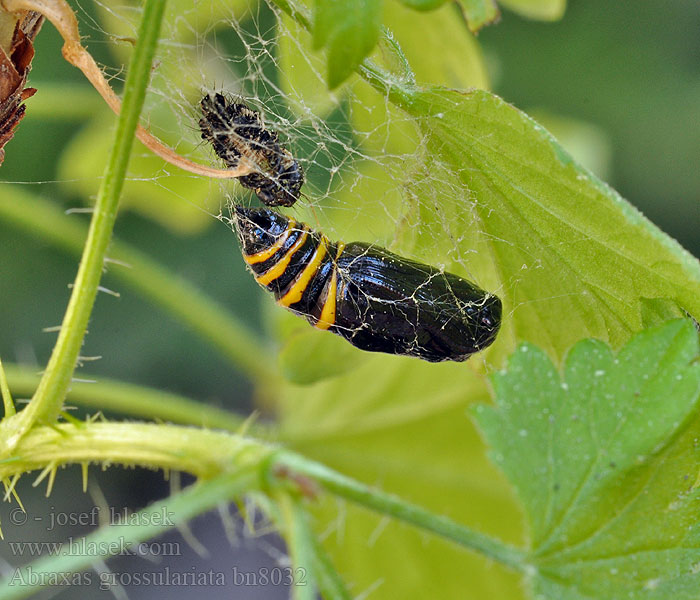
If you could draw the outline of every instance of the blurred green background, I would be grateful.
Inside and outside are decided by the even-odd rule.
[[[700,11],[696,0],[638,1],[634,3],[577,0],[570,3],[562,21],[551,23],[528,21],[505,11],[500,23],[479,33],[494,91],[538,119],[619,192],[696,256],[700,255],[700,65]],[[103,285],[121,293],[119,298],[100,293],[91,321],[84,354],[103,356],[85,368],[85,372],[152,386],[246,412],[253,406],[250,384],[208,345],[107,273]],[[6,150],[6,160],[0,171],[0,195],[4,182],[22,182],[27,190],[69,208],[82,206],[83,201],[60,182],[58,162],[63,150],[83,128],[90,112],[103,109],[80,72],[62,61],[60,36],[46,23],[36,42],[36,55],[30,81],[40,91],[28,104],[27,115]],[[4,361],[34,365],[38,372],[46,362],[56,336],[41,329],[60,324],[77,264],[77,259],[0,221],[0,355]],[[260,291],[245,272],[234,236],[219,222],[199,232],[180,235],[135,212],[122,213],[114,235],[143,251],[227,306],[252,328],[262,329]],[[168,493],[160,474],[112,470],[98,479],[113,504],[144,505],[150,498]],[[81,26],[99,63],[119,65],[110,52],[110,40],[89,24],[89,5]],[[85,107],[41,103],[42,90],[61,85],[84,91]],[[78,484],[75,472],[71,478],[58,478],[52,502],[69,504]],[[27,504],[35,492],[25,483],[21,494]],[[105,113],[105,128],[114,120]],[[220,189],[212,184],[211,193],[216,197]],[[87,222],[86,214],[72,217]]]

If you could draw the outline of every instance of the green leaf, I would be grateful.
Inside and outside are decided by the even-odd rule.
[[[383,21],[398,44],[415,80],[455,88],[489,88],[488,74],[479,44],[453,6],[449,5],[417,17],[415,13],[396,2],[386,4]],[[349,97],[351,122],[355,130],[361,136],[363,149],[384,154],[401,154],[412,155],[420,158],[420,136],[414,122],[405,118],[404,114],[396,107],[385,101],[383,93],[379,93],[362,80],[352,82],[351,93]],[[394,72],[398,70],[385,46],[381,45],[371,58]],[[393,184],[402,189],[406,181],[384,176],[382,186]],[[420,35],[416,35],[416,22],[420,17]]]
[[[343,374],[353,370],[362,362],[367,359],[366,354],[354,347],[338,336],[325,333],[309,327],[302,323],[303,329],[300,329],[286,341],[278,356],[280,371],[290,382],[301,385],[306,385]]]
[[[458,0],[458,3],[471,31],[476,32],[480,30],[483,26],[493,23],[499,18],[500,14],[497,6],[495,0]],[[431,11],[444,5],[447,0],[401,0],[401,3],[410,8],[421,11]],[[426,49],[430,48],[429,44],[425,44]]]
[[[331,89],[335,88],[351,75],[365,57],[372,51],[378,40],[381,26],[382,0],[316,0],[313,28],[313,40],[315,48],[327,47],[328,53],[328,69],[327,74],[328,84]]]
[[[401,3],[410,8],[415,9],[413,10],[428,11],[433,10],[445,4],[447,0],[401,0]]]
[[[448,5],[429,13],[418,15],[396,3],[389,3],[384,12],[384,20],[385,24],[397,41],[417,81],[457,88],[489,88],[488,75],[479,44],[454,6]],[[378,52],[374,57],[381,64],[387,52]]]
[[[411,358],[365,353],[368,358],[352,371],[308,386],[285,385],[280,391],[279,407],[282,441],[306,455],[370,485],[379,484],[384,491],[396,493],[407,500],[509,542],[520,543],[521,516],[505,480],[486,458],[484,444],[466,412],[471,404],[489,399],[484,381],[466,365],[455,363],[431,364]],[[328,500],[315,508],[319,532],[323,532],[324,544],[341,574],[356,593],[372,588],[380,577],[383,583],[378,593],[411,600],[426,598],[439,579],[443,597],[520,598],[518,577],[478,555],[459,548],[362,509]],[[464,596],[464,582],[468,581],[470,596]]]
[[[317,223],[316,227],[330,236],[348,242],[356,240],[367,240],[370,231],[371,241],[385,247],[392,247],[397,235],[397,224],[410,209],[400,190],[400,180],[386,177],[386,169],[380,164],[367,160],[357,160],[353,170],[341,171],[336,177],[336,190],[333,195],[323,200],[324,212],[317,216],[313,211],[313,207],[307,207],[304,212],[304,219],[309,223]],[[403,167],[408,170],[411,166],[411,160],[406,160]]]
[[[397,2],[385,2],[383,13],[383,24],[390,30],[392,38],[398,45],[416,80],[458,88],[480,87],[486,90],[489,86],[488,75],[479,44],[466,26],[463,17],[450,5],[421,15]],[[338,94],[329,91],[321,74],[324,70],[324,58],[311,51],[311,38],[302,26],[286,15],[282,19],[282,30],[279,40],[279,61],[282,87],[287,101],[299,116],[307,119],[309,110],[324,119],[339,103]],[[415,127],[362,80],[354,79],[348,89],[352,124],[363,141],[363,147],[381,146],[382,151],[411,153],[415,151]],[[371,56],[372,60],[404,75],[401,70],[405,65],[398,60],[396,48],[381,42]],[[419,27],[420,35],[415,34]]]
[[[562,17],[566,8],[566,0],[498,0],[501,6],[528,18],[543,20],[557,20]]]
[[[531,344],[522,344],[510,360],[507,371],[493,377],[497,406],[479,406],[476,417],[492,450],[491,455],[515,487],[523,503],[530,526],[532,575],[531,584],[536,597],[560,600],[591,598],[696,598],[700,577],[700,529],[697,518],[698,493],[693,486],[698,466],[695,447],[700,423],[696,416],[688,428],[688,418],[695,413],[700,395],[700,371],[698,334],[689,320],[676,320],[638,334],[615,355],[606,344],[591,339],[580,342],[567,354],[562,377],[546,354]]]
[[[356,369],[303,387],[288,384],[280,389],[278,411],[286,442],[347,474],[512,543],[525,545],[522,517],[502,478],[489,469],[479,437],[463,418],[471,403],[488,399],[488,391],[480,376],[524,338],[536,342],[558,360],[578,340],[593,335],[621,346],[642,324],[641,298],[660,298],[700,315],[700,269],[694,260],[570,157],[538,124],[491,94],[477,90],[467,93],[441,88],[416,89],[408,86],[410,69],[419,81],[432,81],[431,72],[447,87],[464,87],[465,83],[445,81],[451,70],[435,64],[435,52],[396,34],[399,28],[389,25],[408,59],[409,70],[390,64],[397,54],[383,44],[371,59],[388,70],[382,73],[369,64],[359,67],[376,91],[354,102],[364,81],[350,81],[350,114],[355,132],[377,131],[376,140],[358,136],[363,149],[381,156],[375,176],[358,160],[351,165],[357,184],[337,190],[324,201],[320,228],[336,238],[380,240],[402,253],[468,276],[505,299],[504,326],[493,350],[462,365],[430,365],[408,358],[372,355]],[[324,532],[324,543],[355,592],[368,591],[381,579],[380,595],[422,599],[434,595],[437,580],[443,597],[522,598],[517,577],[476,557],[355,508],[328,502],[318,510],[318,530]],[[452,7],[420,15],[421,21],[439,15],[449,24]],[[385,14],[392,9],[412,15],[400,3],[387,3]],[[399,155],[399,170],[391,163],[391,154]],[[443,34],[445,47],[458,38]],[[397,231],[395,239],[386,229],[386,222]],[[385,102],[388,98],[407,115]],[[395,201],[394,191],[400,188],[401,198]]]
[[[529,109],[528,114],[544,126],[578,162],[602,180],[606,180],[611,171],[612,161],[612,143],[610,138],[602,128],[584,121],[552,113],[551,111],[540,109]]]
[[[686,316],[678,307],[675,303],[667,299],[661,298],[641,298],[641,307],[642,321],[645,327],[649,327],[663,323],[672,319]]]
[[[476,272],[505,300],[504,326],[497,342],[501,350],[510,350],[515,340],[529,340],[557,358],[582,337],[595,337],[619,346],[642,326],[641,298],[666,298],[691,315],[700,317],[700,263],[593,175],[576,163],[540,125],[496,96],[481,90],[463,92],[436,87],[424,89],[396,88],[392,92],[393,100],[419,121],[437,169],[447,170],[462,188],[462,193],[439,194],[432,206],[426,206],[422,235],[429,239],[457,240],[457,252],[466,257],[476,248],[483,257],[490,256],[491,264],[482,263]],[[471,229],[480,232],[478,239],[463,234]],[[443,172],[436,179],[446,180]]]
[[[458,0],[463,13],[467,21],[469,28],[472,32],[477,32],[484,26],[493,23],[499,19],[500,13],[496,4],[495,0]]]

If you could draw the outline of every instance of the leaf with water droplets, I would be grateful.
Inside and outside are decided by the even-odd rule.
[[[507,370],[495,376],[496,406],[479,406],[476,415],[495,460],[517,490],[529,521],[530,537],[531,586],[535,597],[555,600],[611,598],[696,598],[700,583],[700,526],[697,519],[697,505],[700,495],[694,486],[698,467],[696,441],[700,432],[700,421],[695,414],[700,391],[700,368],[697,332],[690,321],[675,320],[636,335],[616,354],[603,342],[584,339],[568,353],[561,375],[546,354],[533,345],[523,343],[511,358]]]

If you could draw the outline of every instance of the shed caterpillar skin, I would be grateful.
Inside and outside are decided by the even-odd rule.
[[[282,146],[277,133],[266,128],[258,112],[251,109],[242,102],[236,102],[220,93],[204,96],[200,102],[202,117],[199,122],[202,139],[211,143],[216,154],[230,168],[237,168],[243,158],[257,169],[252,173],[239,178],[240,184],[254,191],[260,200],[267,206],[292,206],[299,198],[304,181],[303,170],[291,153]]]
[[[463,278],[428,265],[401,257],[383,248],[360,242],[331,242],[324,234],[311,230],[309,226],[264,208],[249,208],[235,206],[233,220],[242,247],[243,257],[258,283],[273,293],[278,304],[306,318],[315,328],[332,331],[362,350],[417,357],[431,362],[462,361],[493,343],[499,329],[502,309],[500,299]]]

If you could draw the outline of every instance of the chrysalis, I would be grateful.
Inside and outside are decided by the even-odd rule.
[[[347,243],[332,242],[322,233],[314,232],[306,225],[269,210],[235,206],[234,220],[244,258],[258,283],[274,294],[278,304],[307,318],[316,328],[328,330],[347,339],[353,345],[364,350],[417,357],[432,362],[466,360],[470,355],[487,347],[494,341],[500,326],[501,302],[498,297],[482,290],[474,284],[456,275],[443,272],[434,267],[398,256],[380,247],[360,242]]]

